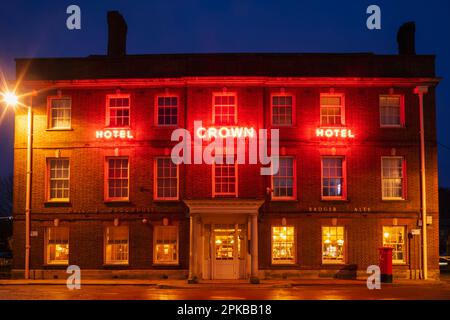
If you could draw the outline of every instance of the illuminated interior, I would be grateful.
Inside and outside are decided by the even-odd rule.
[[[344,263],[344,227],[322,227],[322,259],[323,263]]]
[[[295,244],[294,227],[282,226],[284,227],[272,227],[272,263],[277,264],[290,264],[295,263]]]

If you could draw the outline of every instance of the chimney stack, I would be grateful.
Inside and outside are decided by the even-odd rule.
[[[117,11],[110,11],[107,13],[108,31],[108,56],[115,57],[121,57],[126,55],[126,47],[127,25],[125,20],[121,14]]]
[[[407,22],[402,25],[399,29],[397,35],[398,50],[400,55],[414,55],[416,54],[415,45],[415,23],[413,22]]]

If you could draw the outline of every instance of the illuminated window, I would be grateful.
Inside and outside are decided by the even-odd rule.
[[[338,227],[322,227],[322,263],[329,263],[333,264],[338,263],[344,263],[344,231],[344,227],[336,226]]]
[[[107,158],[107,189],[106,187],[107,195],[107,200],[128,200],[129,194],[129,162],[128,158]]]
[[[295,161],[293,157],[279,157],[279,170],[277,174],[273,175],[273,199],[293,199],[296,197],[295,192],[295,185],[296,181],[295,176]]]
[[[213,116],[214,124],[219,125],[233,125],[237,124],[237,117],[236,94],[228,94],[225,93],[221,94],[213,94]]]
[[[47,264],[58,264],[67,265],[69,262],[69,228],[63,227],[48,227],[46,230],[46,250]]]
[[[343,110],[344,108],[344,95],[340,94],[321,94],[320,99],[320,107],[321,125],[326,126],[339,126],[344,124]]]
[[[105,228],[105,264],[128,264],[129,254],[129,231],[127,226],[113,226]]]
[[[273,226],[272,229],[272,264],[295,264],[295,228],[290,226]]]
[[[391,247],[393,248],[392,255],[393,263],[405,263],[405,227],[401,226],[383,226],[383,246]]]
[[[387,127],[391,126],[396,127],[403,126],[403,122],[404,122],[403,118],[402,101],[402,96],[398,95],[379,95],[380,118],[380,122],[381,126],[387,126]]]
[[[213,173],[213,196],[237,196],[237,163],[231,164],[226,164],[226,160],[224,159],[222,164],[214,163],[212,167]]]
[[[172,162],[172,158],[156,158],[155,161],[155,172],[156,190],[155,198],[163,200],[174,200],[178,199],[178,166]]]
[[[382,198],[386,200],[401,200],[405,198],[404,193],[404,166],[405,162],[403,157],[382,157]]]
[[[129,95],[107,95],[107,117],[108,121],[107,125],[112,128],[129,127],[130,125],[130,99]]]
[[[49,129],[71,129],[71,98],[53,98],[53,97],[49,99]]]
[[[345,161],[343,157],[322,157],[322,199],[345,199]]]
[[[177,226],[154,226],[154,264],[178,264],[178,230]]]
[[[161,96],[157,98],[157,124],[161,126],[173,126],[178,124],[178,97],[172,96]]]
[[[293,124],[293,96],[281,95],[279,96],[272,96],[272,124],[282,126],[288,126]]]
[[[70,170],[69,159],[65,158],[57,158],[53,159],[47,159],[48,171],[48,201],[69,201],[70,177]]]

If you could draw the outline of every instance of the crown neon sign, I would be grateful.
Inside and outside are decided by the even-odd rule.
[[[351,139],[355,138],[355,136],[350,129],[342,128],[317,128],[316,131],[316,137],[325,138],[336,138]]]
[[[218,128],[212,127],[207,128],[203,127],[199,127],[196,131],[197,136],[201,139],[224,138],[222,139],[229,138],[251,138],[255,137],[255,129],[252,127],[222,127]]]

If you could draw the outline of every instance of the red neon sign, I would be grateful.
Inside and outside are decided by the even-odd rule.
[[[134,137],[131,131],[132,130],[122,129],[108,129],[106,130],[100,130],[96,131],[96,138],[99,139],[124,139],[122,140],[130,139],[134,139]]]
[[[201,139],[222,138],[230,138],[228,137],[237,138],[248,138],[246,137],[253,138],[255,135],[255,129],[251,127],[223,127],[217,128],[213,127],[207,128],[203,127],[199,127],[196,132],[197,136]]]
[[[355,138],[355,136],[350,129],[342,128],[317,128],[316,131],[316,137],[333,138],[337,138],[350,139]]]

